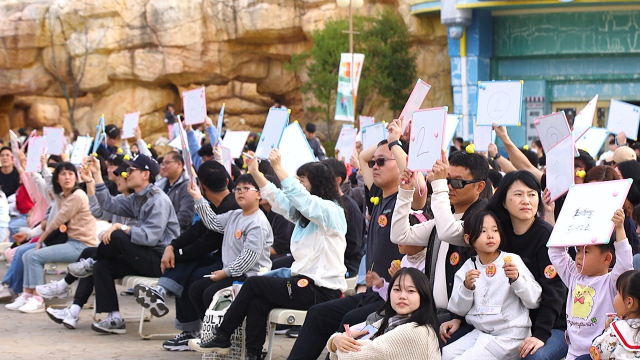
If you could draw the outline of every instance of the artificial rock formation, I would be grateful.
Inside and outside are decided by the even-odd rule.
[[[322,28],[326,19],[347,16],[347,10],[338,8],[332,0],[0,0],[0,135],[5,137],[9,128],[61,125],[70,130],[69,110],[58,81],[77,82],[79,90],[74,114],[76,128],[83,134],[92,132],[101,113],[109,123],[121,124],[124,113],[140,111],[142,132],[152,141],[166,132],[163,121],[165,104],[172,103],[181,110],[180,91],[202,86],[206,88],[208,110],[215,115],[226,102],[225,117],[231,129],[260,130],[270,106],[277,97],[292,110],[292,118],[305,122],[318,120],[304,109],[312,105],[299,92],[306,75],[297,76],[282,67],[292,54],[309,50],[312,31]],[[397,9],[410,30],[417,58],[418,75],[433,86],[426,100],[429,106],[452,105],[446,30],[440,23],[438,16],[416,17],[409,14],[410,0],[365,0],[365,6],[355,12],[361,15],[374,15],[386,6]],[[378,102],[370,102],[363,112],[389,121],[391,112]]]

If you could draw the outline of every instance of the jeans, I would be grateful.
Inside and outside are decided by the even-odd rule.
[[[10,237],[9,241],[13,241],[12,237],[17,233],[18,233],[20,228],[22,227],[26,227],[28,226],[27,219],[28,214],[22,214],[18,216],[11,219],[9,223]]]
[[[18,246],[15,254],[10,266],[2,281],[3,284],[8,284],[15,294],[21,293],[23,289],[23,283],[24,269],[23,256],[26,252],[35,248],[36,243],[29,243]]]
[[[50,262],[75,262],[87,245],[76,240],[69,239],[66,243],[62,244],[45,247],[37,250],[33,249],[25,253],[23,257],[24,267],[24,288],[33,289],[38,285],[44,285],[44,264]]]
[[[559,360],[563,358],[567,355],[568,351],[568,346],[565,340],[564,331],[565,330],[553,329],[551,331],[551,336],[546,342],[544,346],[537,350],[535,354],[529,354],[524,360]]]
[[[637,255],[633,255],[633,266],[634,270],[640,270],[640,254],[635,254]]]

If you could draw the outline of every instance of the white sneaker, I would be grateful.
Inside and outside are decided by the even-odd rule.
[[[44,301],[41,301],[32,296],[27,300],[26,304],[21,307],[18,309],[20,312],[27,313],[40,313],[45,311]]]
[[[0,300],[2,300],[10,298],[13,296],[13,292],[9,287],[7,284],[2,284],[2,287],[0,287]]]
[[[22,293],[19,297],[14,300],[14,302],[5,305],[6,309],[14,311],[18,311],[20,307],[24,306],[27,302],[29,298],[26,297],[27,293]]]
[[[62,291],[58,290],[57,281],[50,281],[48,284],[36,286],[35,291],[42,297],[48,299],[57,298],[64,299],[69,297],[70,293],[70,287],[68,286]]]
[[[79,321],[79,317],[74,316],[71,312],[69,308],[60,309],[56,309],[52,307],[46,309],[47,315],[55,322],[60,324],[61,323],[69,329],[76,329],[78,321]]]

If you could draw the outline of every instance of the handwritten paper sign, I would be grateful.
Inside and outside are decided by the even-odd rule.
[[[592,127],[594,115],[595,115],[597,105],[598,97],[597,93],[594,98],[588,102],[588,103],[576,116],[574,120],[573,127],[573,136],[575,140],[579,139],[582,136]]]
[[[98,149],[102,142],[106,140],[104,115],[100,115],[99,122],[96,128],[96,137],[95,135],[93,146],[91,150],[91,153],[96,153]]]
[[[375,122],[375,118],[370,116],[361,116],[363,115],[359,116],[359,121],[360,127],[359,127],[361,130],[365,127],[371,125],[373,125]]]
[[[407,167],[413,171],[430,171],[437,160],[442,159],[441,149],[444,145],[446,129],[447,107],[436,108],[419,110],[414,112],[410,136],[410,143]]]
[[[456,132],[460,122],[463,117],[462,115],[447,114],[446,129],[444,140],[443,150],[448,151]]]
[[[51,155],[61,155],[65,151],[64,147],[65,141],[63,128],[43,127],[43,133],[45,140],[45,145],[47,149],[47,153]]]
[[[381,141],[385,139],[385,126],[382,122],[363,127],[362,130],[362,149],[364,150],[377,145]]]
[[[207,116],[205,91],[205,87],[194,89],[182,92],[184,115],[184,122],[188,125],[199,124],[204,122]]]
[[[240,158],[244,149],[247,140],[249,135],[250,135],[250,131],[234,131],[228,130],[225,135],[224,139],[222,141],[223,146],[229,149],[232,158]]]
[[[179,136],[181,143],[182,156],[184,161],[186,173],[191,183],[192,179],[192,170],[193,166],[192,161],[191,154],[187,139],[186,131],[184,130],[183,121],[179,115],[177,117],[179,129]]]
[[[19,139],[15,133],[10,129],[9,131],[10,135],[10,145],[12,150],[13,156],[14,164],[16,167],[20,167],[20,163],[18,157],[18,150],[20,150],[19,141]]]
[[[611,219],[616,210],[622,208],[633,180],[629,179],[588,183],[573,185],[569,191],[547,244],[550,247],[564,247],[603,244],[608,243],[614,229],[614,225]]]
[[[534,124],[543,148],[545,152],[547,152],[567,136],[571,133],[566,117],[563,111],[550,114],[534,119]]]
[[[282,140],[279,147],[282,159],[281,160],[283,166],[289,175],[295,175],[299,167],[307,163],[316,161],[315,156],[307,140],[305,135],[297,121],[287,126],[282,136]]]
[[[551,199],[554,200],[565,194],[574,183],[574,178],[575,172],[574,163],[575,149],[572,135],[570,134],[548,151],[546,153],[546,179],[547,187],[551,194]]]
[[[523,87],[523,81],[489,81],[478,83],[478,104],[476,125],[491,125],[494,123],[501,126],[521,126],[521,115]]]
[[[339,151],[339,156],[344,158],[344,162],[347,163],[349,162],[351,157],[355,151],[355,144],[358,130],[354,128],[349,128],[342,131],[340,137],[340,143],[336,145],[335,149]]]
[[[581,149],[589,153],[594,159],[597,157],[600,150],[609,136],[609,131],[604,128],[590,128],[586,133],[576,140],[576,148]]]
[[[416,84],[413,89],[411,94],[401,113],[400,117],[404,116],[402,126],[403,133],[407,127],[412,119],[413,115],[415,111],[419,110],[431,87],[432,86],[420,79],[418,79]]]
[[[222,153],[222,162],[225,168],[230,176],[232,175],[232,158],[231,153],[229,148],[220,145],[220,149]]]
[[[92,138],[88,136],[80,136],[76,139],[71,155],[70,162],[75,165],[81,165],[84,159],[88,154],[91,147]]]
[[[44,152],[45,148],[45,139],[41,136],[30,137],[29,144],[28,152],[27,154],[25,172],[39,172],[41,169],[41,157]]]
[[[274,148],[278,148],[283,133],[289,122],[289,117],[290,111],[285,109],[275,108],[271,108],[268,114],[255,153],[257,158],[264,159],[269,159],[269,154]]]
[[[475,151],[488,151],[488,147],[490,143],[495,143],[496,134],[492,127],[492,126],[483,125],[479,126],[475,125],[473,131],[473,142],[475,146]]]
[[[610,132],[616,134],[624,132],[627,138],[630,139],[637,140],[637,135],[640,122],[640,107],[620,101],[612,99],[610,104],[607,127]]]
[[[121,139],[126,139],[135,137],[135,128],[138,127],[139,122],[140,112],[137,112],[125,114],[122,127],[122,132]]]

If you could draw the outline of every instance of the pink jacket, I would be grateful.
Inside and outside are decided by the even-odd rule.
[[[49,203],[46,198],[46,195],[41,193],[38,189],[33,178],[28,174],[23,172],[20,174],[20,178],[34,204],[33,208],[31,210],[29,219],[28,223],[29,227],[33,227],[41,222],[45,219],[46,211],[49,205]]]

